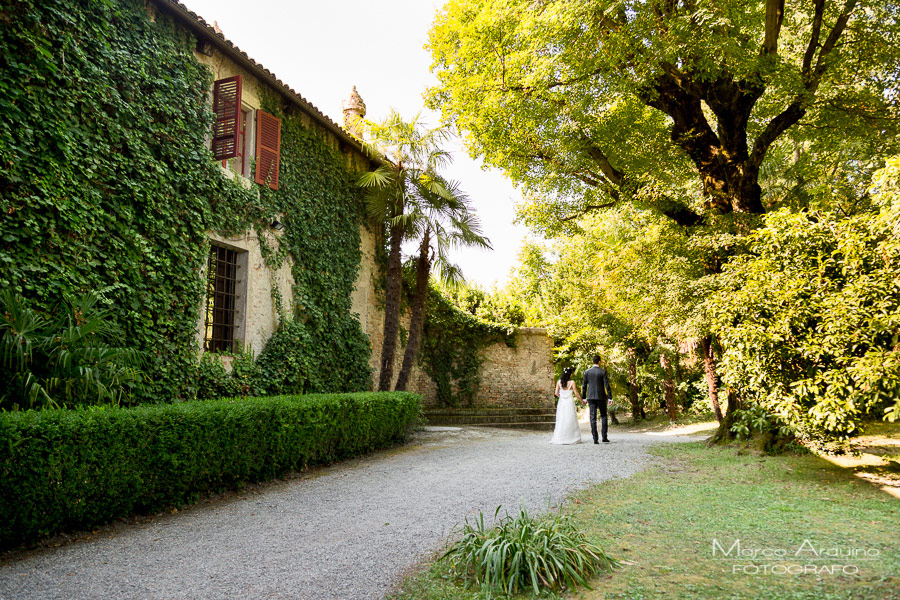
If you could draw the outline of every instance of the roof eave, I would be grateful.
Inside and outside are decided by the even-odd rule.
[[[167,9],[180,19],[190,28],[205,39],[209,41],[224,54],[256,76],[279,89],[282,94],[321,125],[337,136],[340,141],[349,145],[374,164],[381,162],[376,158],[370,157],[359,140],[333,122],[313,105],[263,67],[251,59],[191,11],[177,0],[154,0],[162,8]]]

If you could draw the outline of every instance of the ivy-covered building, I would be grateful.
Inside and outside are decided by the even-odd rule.
[[[214,116],[210,145],[215,161],[221,161],[222,174],[249,190],[266,188],[279,191],[282,147],[282,117],[318,136],[318,141],[336,152],[350,173],[370,168],[371,164],[356,138],[332,121],[295,91],[225,38],[215,25],[211,27],[198,16],[176,1],[160,0],[198,37],[194,53],[198,61],[208,67],[214,78],[210,99]],[[284,310],[295,308],[306,318],[302,305],[294,302],[294,268],[307,272],[306,266],[294,264],[305,255],[280,249],[285,228],[297,229],[296,215],[287,215],[279,210],[277,202],[270,206],[277,210],[268,228],[253,228],[236,236],[227,237],[210,231],[210,254],[204,273],[206,291],[198,336],[202,351],[232,351],[241,346],[259,354],[284,316]],[[352,314],[358,315],[364,332],[369,336],[380,330],[378,321],[381,317],[372,301],[375,239],[360,218],[359,206],[354,206],[359,232],[359,269],[350,294]],[[316,166],[296,152],[306,142],[286,134],[288,160],[295,159],[287,168],[290,176]],[[345,122],[349,131],[354,119],[365,115],[365,106],[354,87],[345,107]],[[310,200],[343,205],[329,197],[329,184],[326,178],[322,189],[314,191]],[[301,197],[307,190],[298,187],[285,193]],[[334,181],[337,192],[343,181]],[[368,319],[371,307],[374,319]]]
[[[179,2],[172,0],[82,2],[75,0],[0,1],[0,194],[0,284],[48,311],[61,298],[97,292],[130,343],[150,358],[142,400],[166,402],[197,395],[198,354],[207,350],[230,353],[245,347],[259,358],[254,365],[265,392],[358,390],[370,388],[371,347],[380,348],[380,317],[375,297],[375,238],[368,228],[353,173],[372,167],[355,138]]]
[[[382,347],[383,318],[376,230],[367,224],[356,174],[374,166],[348,128],[366,108],[355,91],[345,106],[345,130],[176,0],[0,0],[0,285],[48,314],[60,300],[95,292],[124,336],[125,343],[147,357],[146,382],[135,391],[135,400],[157,402],[226,395],[370,390]],[[439,312],[426,323],[423,367],[414,369],[408,389],[422,393],[428,405],[479,401],[486,404],[532,406],[550,402],[553,376],[549,341],[544,331],[519,332],[519,344],[495,340],[490,328]],[[459,326],[467,344],[448,343],[448,332]],[[213,355],[230,364],[235,377],[227,377],[219,361],[205,360]]]

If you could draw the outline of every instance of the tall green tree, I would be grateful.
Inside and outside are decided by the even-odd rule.
[[[432,270],[434,265],[444,281],[456,281],[462,278],[459,268],[451,262],[447,252],[452,248],[462,246],[491,248],[489,240],[481,234],[480,224],[470,205],[468,198],[456,182],[446,180],[436,175],[435,180],[428,190],[423,190],[418,202],[414,203],[409,214],[408,237],[419,239],[419,251],[416,261],[416,280],[411,306],[409,334],[401,367],[395,386],[396,390],[404,391],[418,355]]]
[[[433,25],[429,40],[439,84],[430,91],[430,102],[464,133],[471,153],[483,156],[487,164],[501,168],[534,195],[525,217],[539,227],[554,227],[586,211],[629,201],[654,208],[682,225],[693,225],[723,215],[764,213],[768,204],[759,181],[764,168],[771,177],[796,164],[792,151],[812,139],[830,138],[854,155],[873,156],[874,149],[897,146],[898,115],[896,85],[900,55],[900,21],[896,4],[879,0],[816,1],[786,4],[783,0],[450,0]]]
[[[402,276],[402,243],[421,221],[429,203],[449,195],[438,172],[449,161],[449,154],[441,147],[449,138],[449,131],[443,127],[427,129],[418,115],[408,122],[393,109],[382,122],[365,121],[365,147],[372,157],[387,158],[373,171],[361,174],[357,183],[366,191],[366,204],[370,216],[387,226],[388,251],[385,288],[385,313],[378,390],[389,391],[392,384],[401,310]]]

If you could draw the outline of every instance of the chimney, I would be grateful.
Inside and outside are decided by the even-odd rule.
[[[354,84],[350,97],[342,102],[342,106],[344,118],[344,128],[355,137],[362,139],[362,127],[360,121],[366,116],[366,106],[356,89]]]

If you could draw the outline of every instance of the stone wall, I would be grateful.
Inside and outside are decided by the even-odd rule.
[[[481,370],[481,383],[477,402],[477,406],[531,407],[538,408],[551,407],[556,404],[553,397],[554,375],[552,355],[552,341],[544,328],[520,328],[517,335],[515,348],[510,348],[503,344],[494,344],[487,348]]]
[[[544,328],[519,328],[515,347],[511,348],[504,343],[493,344],[484,349],[482,354],[483,360],[480,373],[481,383],[473,407],[545,408],[556,406],[553,396],[554,376],[552,353],[552,341]],[[408,390],[422,395],[424,408],[439,408],[434,381],[417,365],[411,374]],[[403,349],[400,348],[395,365],[395,374],[399,371]],[[373,349],[373,358],[380,352],[380,345]],[[404,327],[409,320],[404,319]]]

